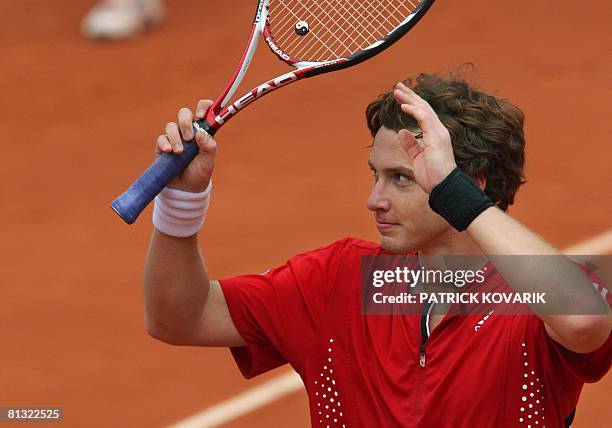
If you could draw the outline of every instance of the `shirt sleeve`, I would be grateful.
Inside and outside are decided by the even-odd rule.
[[[550,351],[557,358],[577,377],[583,382],[588,383],[593,383],[603,378],[609,370],[612,364],[612,333],[608,338],[604,345],[597,350],[593,352],[585,354],[576,353],[569,350],[556,342],[544,331]],[[612,308],[612,298],[607,287],[599,277],[592,273],[581,267],[589,276],[595,289],[599,292]],[[540,327],[545,330],[544,323],[540,321]]]
[[[288,362],[297,369],[314,340],[332,288],[339,257],[347,240],[342,240],[320,249],[300,254],[290,259],[283,265],[260,274],[243,275],[219,280],[232,318],[247,346],[231,348],[232,355],[243,375],[248,378],[267,372]]]

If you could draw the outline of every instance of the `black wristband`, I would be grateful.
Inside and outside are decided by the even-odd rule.
[[[455,168],[445,179],[432,189],[429,196],[429,204],[433,211],[445,218],[453,227],[459,231],[464,231],[478,215],[488,208],[495,205],[488,195],[478,187],[472,178],[458,168]]]

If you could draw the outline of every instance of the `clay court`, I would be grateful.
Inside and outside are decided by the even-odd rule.
[[[287,367],[248,382],[241,377],[227,349],[177,348],[149,339],[143,327],[142,271],[151,225],[149,208],[135,225],[127,226],[108,208],[110,203],[151,161],[155,139],[182,106],[193,107],[199,98],[215,97],[240,57],[255,6],[255,2],[210,0],[170,0],[166,24],[127,43],[95,43],[81,37],[77,26],[93,1],[44,2],[32,0],[3,0],[0,6],[1,87],[0,128],[5,164],[1,172],[2,220],[0,326],[1,347],[0,406],[63,406],[65,427],[165,427],[285,374]],[[600,0],[582,4],[567,0],[520,5],[511,2],[466,0],[462,2],[439,0],[422,23],[389,50],[356,68],[317,77],[269,95],[220,131],[214,197],[200,241],[211,275],[218,278],[249,272],[261,272],[300,251],[315,248],[348,235],[377,240],[377,231],[364,204],[372,182],[367,164],[369,137],[362,112],[369,101],[404,77],[422,71],[449,71],[467,62],[475,63],[474,80],[522,107],[527,116],[527,182],[510,213],[562,249],[610,232],[612,211],[609,127],[610,27],[610,3]],[[244,413],[231,401],[223,427],[309,427],[306,394],[292,386],[276,398]],[[612,427],[612,375],[584,388],[574,427]],[[251,86],[275,75],[285,67],[262,47],[242,87]],[[610,237],[594,251],[612,254]],[[260,127],[260,121],[272,117],[271,125]],[[204,46],[225,46],[211,52]]]

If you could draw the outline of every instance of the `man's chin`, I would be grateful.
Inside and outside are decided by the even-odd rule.
[[[414,251],[414,247],[413,243],[394,237],[387,236],[381,235],[380,243],[381,247],[386,253],[391,254],[406,254]]]

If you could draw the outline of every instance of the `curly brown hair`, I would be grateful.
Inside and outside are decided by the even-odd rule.
[[[458,167],[473,178],[486,178],[485,191],[498,207],[506,211],[513,202],[519,186],[524,183],[525,143],[523,127],[524,115],[521,110],[507,101],[496,98],[472,87],[467,81],[455,73],[444,76],[434,74],[422,73],[403,82],[429,103],[450,133],[455,159]],[[415,119],[401,111],[399,104],[395,100],[391,91],[381,95],[366,108],[366,121],[373,137],[383,125],[387,129],[397,131],[407,129],[415,131],[419,128]]]

